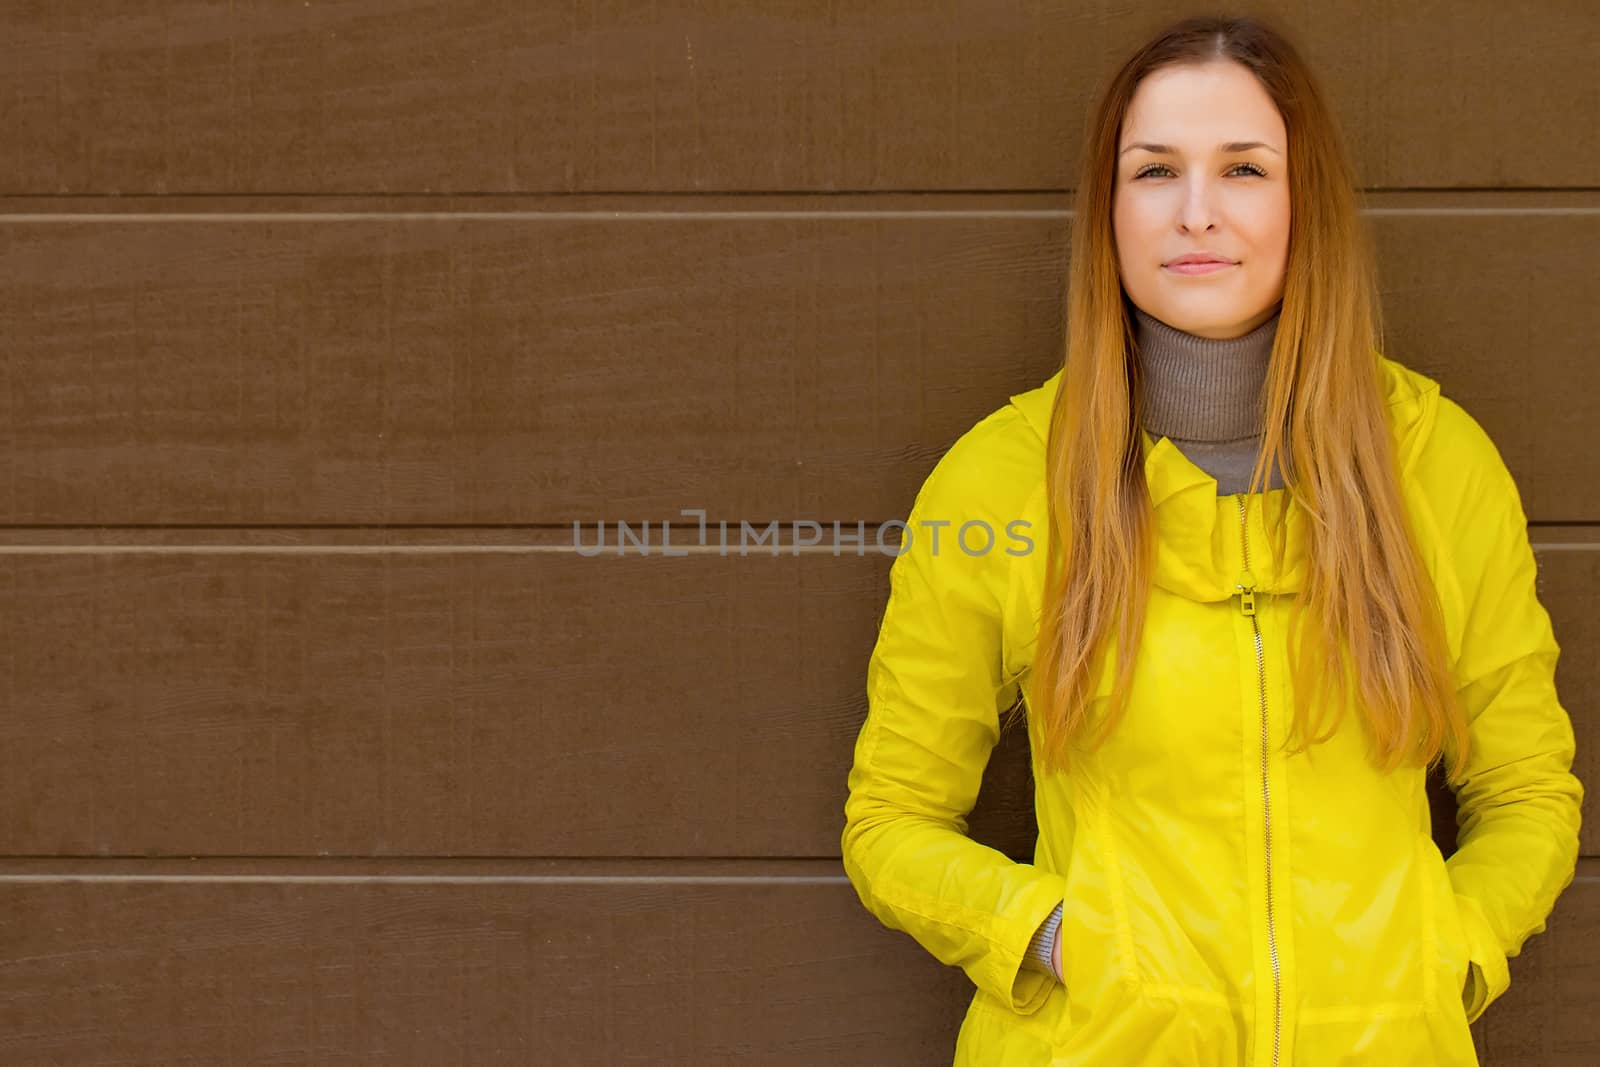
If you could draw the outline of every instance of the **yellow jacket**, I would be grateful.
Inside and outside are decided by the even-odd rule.
[[[1160,544],[1145,632],[1126,717],[1104,747],[1063,775],[1036,776],[1037,846],[1030,865],[967,838],[967,819],[998,732],[998,718],[1025,686],[1035,646],[1045,558],[1044,441],[1059,374],[978,422],[938,462],[914,502],[867,675],[869,710],[855,746],[841,845],[844,868],[867,909],[889,928],[906,932],[942,963],[962,968],[977,987],[956,1040],[955,1065],[1476,1065],[1468,1024],[1509,986],[1507,958],[1539,931],[1576,867],[1582,786],[1571,773],[1575,737],[1552,680],[1559,649],[1540,601],[1519,493],[1498,452],[1478,423],[1425,376],[1380,357],[1406,502],[1444,609],[1453,672],[1470,719],[1471,756],[1458,798],[1458,847],[1447,861],[1432,841],[1423,770],[1409,768],[1385,777],[1368,764],[1355,715],[1309,753],[1283,754],[1294,683],[1286,667],[1284,595],[1303,588],[1306,531],[1298,508],[1289,511],[1287,555],[1277,560],[1258,506],[1243,525],[1245,495],[1216,496],[1216,482],[1166,438],[1142,437]],[[1020,965],[1034,931],[1060,902],[1063,981]],[[1238,590],[1247,554],[1256,589],[1253,617]],[[1109,694],[1112,666],[1106,663],[1098,692]]]

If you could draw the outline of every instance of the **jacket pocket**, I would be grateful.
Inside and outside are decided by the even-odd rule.
[[[1041,821],[1043,853],[1061,865],[1063,884],[1062,920],[1058,932],[1067,1011],[1077,1020],[1108,995],[1124,998],[1134,979],[1131,967],[1131,939],[1116,894],[1116,875],[1100,806],[1102,798],[1085,768],[1080,768],[1069,797],[1066,789],[1057,782],[1046,783],[1045,816]],[[1070,818],[1061,818],[1061,811],[1070,811]]]
[[[1081,794],[1085,802],[1078,815],[1079,827],[1068,877],[1061,932],[1063,976],[1071,997],[1081,1007],[1097,1002],[1106,995],[1120,996],[1138,983],[1134,954],[1134,941],[1124,895],[1121,867],[1113,835],[1105,814],[1106,794],[1084,774],[1080,774]]]
[[[985,991],[977,990],[958,1042],[956,1064],[1005,1062],[1008,1057],[1023,1060],[1036,1059],[1041,1051],[1047,1049],[1053,1052],[1062,1045],[1069,1008],[1069,997],[1062,984],[1054,983],[1047,997],[1038,1010],[1028,1014],[1020,1014]]]
[[[1429,834],[1421,834],[1421,848],[1431,876],[1427,883],[1433,896],[1441,991],[1443,995],[1460,998],[1468,1024],[1475,1022],[1492,1002],[1509,988],[1509,964],[1480,908],[1472,899],[1457,894],[1450,879],[1444,858]]]
[[[1434,934],[1437,945],[1434,965],[1439,976],[1440,996],[1460,1000],[1465,1011],[1468,1005],[1470,969],[1469,946],[1459,906],[1441,853],[1429,834],[1421,834],[1419,846],[1428,877],[1424,881],[1425,891],[1431,895]]]
[[[1423,835],[1422,847],[1432,877],[1428,882],[1434,894],[1440,974],[1441,996],[1459,999],[1468,1024],[1475,1022],[1492,1002],[1509,988],[1508,962],[1478,904],[1455,891],[1444,858],[1430,836]]]

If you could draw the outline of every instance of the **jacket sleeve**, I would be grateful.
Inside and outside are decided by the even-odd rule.
[[[906,932],[940,962],[962,968],[976,986],[1019,1014],[1038,1011],[1055,983],[1053,976],[1022,965],[1034,934],[1064,898],[1065,879],[968,838],[967,820],[998,733],[998,716],[1019,693],[1016,679],[1003,676],[1002,613],[1015,543],[1006,541],[1008,478],[995,452],[1012,417],[1003,409],[965,433],[937,465],[916,498],[889,575],[890,593],[866,674],[868,712],[855,744],[841,843],[843,866],[865,907],[888,928]],[[984,529],[975,525],[960,539],[962,524],[981,519],[995,536],[986,552]]]
[[[1578,851],[1583,787],[1571,771],[1575,751],[1573,726],[1557,695],[1554,676],[1560,650],[1536,589],[1536,566],[1518,489],[1497,450],[1476,422],[1452,405],[1451,415],[1464,426],[1458,460],[1466,483],[1452,547],[1465,611],[1460,652],[1455,667],[1458,690],[1469,725],[1469,757],[1457,790],[1457,850],[1446,860],[1471,958],[1469,982],[1462,995],[1471,1022],[1510,986],[1508,957],[1517,955],[1527,938],[1542,931],[1558,896],[1573,879]]]

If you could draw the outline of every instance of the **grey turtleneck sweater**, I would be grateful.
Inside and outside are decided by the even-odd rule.
[[[1154,437],[1168,436],[1186,458],[1218,480],[1218,495],[1245,492],[1262,442],[1262,392],[1281,309],[1262,325],[1237,339],[1211,340],[1175,328],[1135,306],[1134,324],[1142,377],[1143,425]],[[1267,488],[1282,488],[1281,472],[1275,466],[1269,473]]]
[[[1208,339],[1175,328],[1135,307],[1135,335],[1142,374],[1143,427],[1157,438],[1168,437],[1190,461],[1217,480],[1219,496],[1245,492],[1262,442],[1262,392],[1280,313],[1242,337],[1223,340]],[[1029,969],[1054,975],[1053,952],[1063,908],[1059,903],[1035,932],[1022,964]],[[1266,488],[1282,488],[1281,473],[1274,465]]]

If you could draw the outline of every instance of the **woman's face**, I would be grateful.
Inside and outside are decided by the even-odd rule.
[[[1223,60],[1166,67],[1147,76],[1135,91],[1121,132],[1113,191],[1113,229],[1123,284],[1133,303],[1152,316],[1180,330],[1217,340],[1241,336],[1270,319],[1283,295],[1290,222],[1286,129],[1280,113],[1253,74],[1236,62]],[[1220,256],[1224,264],[1196,270],[1173,262],[1193,252]]]

